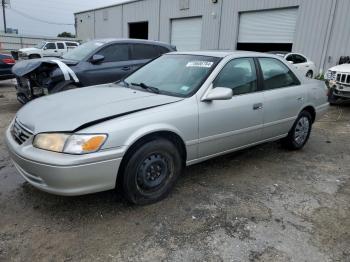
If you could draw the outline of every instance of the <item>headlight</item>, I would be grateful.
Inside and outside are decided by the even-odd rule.
[[[33,143],[33,146],[42,149],[51,151],[64,153],[71,154],[85,154],[95,152],[99,150],[107,139],[107,134],[95,134],[91,135],[85,134],[76,134],[54,133],[43,133],[35,136]]]

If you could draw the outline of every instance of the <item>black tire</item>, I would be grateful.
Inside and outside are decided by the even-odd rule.
[[[339,99],[334,95],[334,91],[335,90],[331,89],[328,97],[328,101],[330,104],[331,105],[339,105],[340,103],[339,104]]]
[[[65,91],[74,89],[79,88],[77,86],[70,84],[65,86],[61,89],[61,91]]]
[[[285,148],[292,150],[298,150],[302,149],[307,142],[310,136],[312,128],[312,118],[311,114],[307,111],[302,111],[299,115],[289,133],[287,137],[282,140],[282,143]],[[299,132],[299,137],[297,133],[297,132]],[[307,130],[306,129],[306,125],[307,127],[308,125]]]
[[[41,58],[41,56],[37,54],[32,54],[31,56],[30,54],[28,58],[31,59],[36,59]]]
[[[306,75],[306,77],[311,78],[313,78],[313,71],[311,70],[309,70]]]
[[[122,175],[122,186],[124,197],[131,203],[139,205],[144,205],[154,203],[163,199],[168,195],[182,171],[183,165],[182,159],[178,149],[173,143],[164,139],[160,138],[148,142],[142,145],[130,155],[126,162],[123,174]]]

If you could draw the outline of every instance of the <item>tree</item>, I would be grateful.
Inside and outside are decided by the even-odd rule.
[[[69,32],[63,32],[57,35],[57,37],[74,38],[75,38],[75,35],[74,35]]]

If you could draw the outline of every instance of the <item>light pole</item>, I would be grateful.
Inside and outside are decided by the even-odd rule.
[[[6,27],[7,29],[6,22],[6,14],[5,7],[6,3],[5,0],[2,0],[3,17],[4,31],[5,34],[7,30]]]

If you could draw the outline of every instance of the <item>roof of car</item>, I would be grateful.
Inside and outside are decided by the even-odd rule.
[[[247,51],[241,51],[221,50],[210,50],[208,51],[198,51],[178,52],[172,52],[169,54],[180,54],[189,55],[208,56],[222,58],[229,56],[236,56],[240,57],[245,56],[260,56],[275,57],[275,56],[271,54],[255,52]]]
[[[147,44],[151,44],[165,46],[173,46],[169,44],[164,42],[163,42],[151,40],[136,39],[118,38],[105,38],[103,39],[99,39],[91,40],[97,42],[101,42],[105,44],[114,42],[117,43],[126,43],[124,42],[131,43],[136,43]]]

